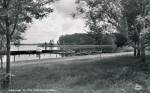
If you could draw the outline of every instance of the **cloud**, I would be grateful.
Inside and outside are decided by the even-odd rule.
[[[24,35],[24,36],[26,39],[27,40],[23,40],[22,43],[40,43],[49,42],[53,38],[56,43],[59,38],[59,36],[67,34],[80,33],[84,33],[83,29],[84,25],[84,23],[82,19],[81,18],[73,19],[70,14],[74,11],[75,11],[75,7],[76,9],[74,2],[76,0],[61,0],[60,2],[53,5],[54,12],[50,14],[47,18],[45,18],[42,20],[35,20],[34,19],[33,24],[31,24],[29,29],[28,29]]]
[[[65,16],[67,16],[72,17],[70,15],[74,12],[76,11],[76,6],[75,1],[77,0],[60,0],[59,2],[54,4],[53,7],[60,13]]]

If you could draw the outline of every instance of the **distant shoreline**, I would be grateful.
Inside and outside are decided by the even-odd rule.
[[[40,45],[38,44],[19,44],[22,45]],[[14,45],[14,46],[16,45],[12,44],[10,45]]]

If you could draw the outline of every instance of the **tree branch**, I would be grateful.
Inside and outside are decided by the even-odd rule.
[[[17,24],[17,22],[15,22],[13,29],[10,35],[12,36],[15,31]]]
[[[134,22],[134,25],[135,31],[138,36],[140,35],[137,29],[137,26]]]
[[[1,29],[2,27],[2,31],[5,35],[6,34],[5,31],[5,30],[1,23],[0,24]]]
[[[127,34],[127,36],[122,35],[126,38],[127,38],[127,40],[131,45],[133,48],[140,49],[140,47],[137,47],[130,39],[128,35],[128,34]],[[126,26],[125,31],[127,31],[127,33],[128,33],[128,29],[129,31],[128,27],[128,23],[126,17],[125,18],[125,24]]]
[[[10,33],[11,37],[15,31],[17,24],[18,23],[17,18],[19,16],[16,16],[14,23],[15,23],[13,27],[12,32]]]
[[[11,0],[8,0],[7,4],[6,5],[8,6]]]

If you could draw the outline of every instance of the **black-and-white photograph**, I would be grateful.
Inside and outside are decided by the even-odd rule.
[[[0,93],[150,93],[150,0],[0,0]]]

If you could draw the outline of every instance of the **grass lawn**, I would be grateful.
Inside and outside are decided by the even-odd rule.
[[[143,71],[142,67],[139,63],[139,59],[136,58],[131,55],[126,55],[126,56],[107,58],[97,61],[86,62],[86,58],[85,60],[74,60],[69,63],[65,64],[64,63],[66,62],[58,63],[46,63],[42,64],[30,65],[15,67],[12,68],[12,71],[15,76],[13,79],[12,85],[7,89],[1,89],[2,93],[148,93],[150,90],[150,79],[147,74]],[[35,89],[44,89],[57,90],[52,92],[41,91],[39,92],[32,91]],[[28,91],[24,92],[22,91],[20,92],[13,92],[7,91],[10,89],[23,89],[21,90],[25,89]],[[141,90],[135,90],[135,89],[136,84],[137,85],[143,86]],[[147,59],[147,62],[150,63],[150,59]],[[81,61],[79,62],[76,61]]]

